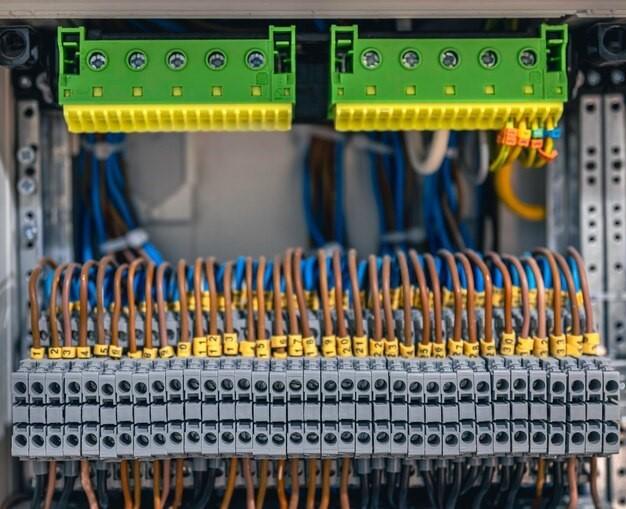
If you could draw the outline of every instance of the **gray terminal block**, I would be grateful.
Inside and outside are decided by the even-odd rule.
[[[182,421],[169,421],[167,424],[166,449],[169,455],[176,456],[182,456],[184,453],[184,445],[185,423]]]
[[[607,455],[614,454],[618,453],[620,449],[620,428],[618,422],[603,422],[603,454]]]
[[[580,455],[585,453],[586,428],[584,422],[568,422],[566,425],[566,434],[567,444],[566,448],[567,454],[571,454]]]
[[[529,423],[527,419],[518,419],[512,421],[510,426],[511,448],[511,453],[517,455],[527,455],[530,450]]]
[[[38,424],[31,424],[29,428],[30,430],[30,441],[29,445],[28,456],[32,458],[46,458],[46,426]]]
[[[119,458],[132,458],[134,455],[134,442],[133,438],[134,434],[134,427],[132,423],[119,423],[117,426],[117,453]]]
[[[46,428],[46,456],[50,458],[63,458],[63,425],[48,425]]]
[[[420,458],[425,456],[425,440],[424,425],[420,423],[408,423],[408,433],[407,456],[409,458]]]
[[[333,422],[336,424],[339,419],[339,378],[337,368],[337,359],[334,358],[330,359],[321,359],[320,367],[321,375],[321,420],[324,422]]]
[[[459,449],[459,454],[464,456],[467,455],[474,455],[477,451],[477,446],[476,425],[475,421],[469,420],[462,420],[459,424],[459,432],[460,436]]]
[[[219,424],[217,420],[213,421],[206,421],[202,422],[201,427],[202,440],[201,447],[201,454],[206,457],[217,457],[219,454]]]
[[[322,383],[320,367],[320,359],[305,359],[303,366],[303,397],[304,403],[303,414],[305,422],[316,421],[318,424],[321,420]]]
[[[424,456],[429,457],[440,457],[442,454],[442,424],[431,423],[425,425],[425,430],[424,437],[425,435],[424,448]]]
[[[117,434],[115,425],[100,425],[100,458],[104,460],[109,460],[117,458],[118,455],[117,450]]]
[[[234,456],[236,453],[236,445],[235,441],[236,426],[234,420],[219,420],[218,449],[220,455],[229,456]]]
[[[12,456],[20,458],[25,458],[29,457],[30,433],[30,426],[25,423],[21,423],[17,424],[14,424],[12,428],[12,433],[11,452]]]
[[[151,428],[149,424],[141,423],[143,424],[134,424],[133,448],[134,447],[133,453],[136,458],[149,458],[154,454],[155,450],[153,446]]]
[[[251,419],[249,420],[236,420],[235,425],[235,448],[237,456],[249,456],[253,454],[254,437],[253,432],[253,423]]]
[[[560,456],[565,454],[566,450],[566,439],[565,432],[566,434],[565,423],[548,423],[548,454],[552,456]]]
[[[354,419],[340,419],[338,425],[339,439],[337,447],[338,453],[341,456],[352,456],[355,454],[356,446],[356,424]]]
[[[184,446],[184,450],[186,455],[196,456],[202,454],[202,425],[200,420],[185,421]]]
[[[315,420],[306,421],[303,423],[304,437],[301,454],[305,457],[319,457],[321,453],[321,428],[319,419]]]
[[[511,453],[511,438],[510,421],[494,421],[493,426],[493,434],[494,438],[493,445],[493,452],[497,455],[505,455]]]
[[[599,369],[586,369],[586,401],[598,401],[603,398],[604,380],[607,374],[607,373]]]
[[[100,403],[100,375],[102,371],[102,363],[96,360],[86,363],[85,367],[82,372],[82,382],[84,403],[98,406]]]
[[[493,424],[488,422],[482,422],[476,424],[477,446],[476,454],[479,456],[489,456],[494,454],[494,433]]]
[[[355,426],[356,439],[355,443],[354,456],[357,458],[366,458],[371,456],[373,451],[372,429],[372,425],[371,421],[360,420],[362,421],[356,421]]]
[[[96,423],[83,423],[81,431],[81,448],[82,446],[81,457],[98,458],[100,455],[100,425]]]
[[[565,372],[554,370],[548,372],[548,403],[563,402],[566,400],[567,392],[567,377]]]
[[[328,420],[321,423],[321,456],[325,458],[331,458],[336,457],[339,453],[339,444],[340,438],[339,425],[337,421]]]
[[[261,359],[255,359],[253,366],[251,384],[252,396],[255,406],[259,404],[269,405],[269,376],[270,364],[269,360]]]
[[[354,421],[356,417],[356,383],[357,373],[354,367],[353,360],[348,358],[339,358],[337,370],[339,385],[338,391],[339,403],[339,414],[340,420],[349,420]]]
[[[529,422],[530,454],[535,455],[544,455],[548,453],[548,426],[545,420],[534,420]]]

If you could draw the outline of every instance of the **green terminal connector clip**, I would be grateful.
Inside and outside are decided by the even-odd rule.
[[[510,120],[544,123],[549,117],[555,123],[560,118],[567,94],[566,52],[568,35],[566,25],[543,25],[539,37],[471,38],[359,38],[358,26],[333,26],[331,34],[331,99],[329,115],[338,130],[381,130],[500,129]]]
[[[226,131],[249,130],[288,130],[291,125],[295,100],[295,27],[272,27],[265,39],[87,39],[85,28],[58,28],[59,67],[58,72],[58,94],[70,132],[120,132],[217,130]]]

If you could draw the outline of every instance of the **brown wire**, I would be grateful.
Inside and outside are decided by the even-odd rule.
[[[122,278],[123,274],[128,268],[128,264],[122,264],[118,266],[114,275],[114,303],[111,321],[111,345],[115,346],[119,346],[119,322],[122,310]]]
[[[225,489],[220,506],[220,509],[228,509],[233,495],[237,479],[238,461],[236,457],[232,457],[230,462],[228,475]]]
[[[449,251],[442,249],[438,253],[446,262],[451,279],[452,289],[454,300],[454,313],[453,340],[460,341],[462,334],[462,323],[463,303],[461,286],[458,272],[454,256]]]
[[[256,509],[262,509],[264,505],[265,498],[267,490],[268,468],[268,459],[261,459],[258,463],[258,487],[256,497]]]
[[[322,319],[324,330],[324,336],[333,336],[333,322],[331,316],[330,301],[328,285],[327,264],[327,258],[324,250],[320,249],[317,253],[319,280],[319,289],[322,314]]]
[[[137,351],[136,330],[136,307],[134,287],[135,274],[139,265],[143,265],[146,259],[138,258],[129,265],[126,282],[127,284],[128,321],[128,347],[130,353],[134,353]]]
[[[65,270],[68,265],[67,262],[56,267],[53,274],[50,297],[49,308],[49,317],[50,343],[51,347],[60,347],[60,339],[58,329],[57,303],[58,297],[58,289],[63,271]]]
[[[373,319],[374,319],[373,338],[376,341],[382,341],[383,331],[380,303],[380,294],[378,286],[378,276],[377,259],[375,255],[370,255],[368,259],[369,285],[369,293],[371,302]]]
[[[81,485],[86,496],[88,503],[89,509],[98,509],[98,502],[93,487],[91,480],[89,462],[86,460],[81,460],[80,469],[80,475]]]
[[[139,460],[134,460],[133,463],[133,509],[140,509],[141,505],[141,494],[142,490],[141,477],[141,466]]]
[[[202,282],[203,262],[202,258],[197,257],[194,263],[194,275],[193,279],[194,283],[193,287],[195,304],[194,309],[194,331],[195,337],[204,337],[204,323],[201,303],[202,297]]]
[[[247,457],[242,459],[242,468],[245,486],[246,500],[246,509],[255,509],[255,501],[254,484],[252,476],[251,467],[251,459]],[[251,294],[252,296],[251,288],[248,289],[249,300],[251,300]]]
[[[79,265],[75,263],[69,263],[65,271],[64,275],[62,295],[62,310],[63,322],[64,344],[65,347],[72,347],[72,342],[71,314],[70,305],[70,293],[71,285],[75,271],[78,269]]]
[[[521,295],[522,317],[523,315],[522,325],[520,331],[520,337],[524,338],[528,338],[530,333],[530,326],[531,318],[530,313],[529,290],[527,277],[523,267],[519,260],[515,257],[510,255],[505,254],[501,256],[503,260],[511,264],[516,270],[519,276]]]
[[[529,256],[523,258],[522,261],[528,265],[533,273],[535,279],[537,294],[537,302],[536,306],[537,316],[537,337],[542,338],[546,338],[546,327],[545,304],[545,293],[542,275],[540,270],[534,258]]]
[[[502,274],[504,294],[504,332],[510,335],[513,331],[512,320],[512,285],[509,271],[498,254],[494,252],[489,252],[486,256]]]
[[[153,312],[154,310],[152,293],[153,285],[153,281],[155,269],[155,265],[151,261],[147,261],[145,267],[145,301],[144,324],[144,347],[149,349],[153,348]]]
[[[425,254],[423,257],[426,264],[429,275],[429,280],[433,297],[433,313],[434,321],[435,343],[439,344],[443,343],[442,324],[442,312],[441,307],[442,305],[440,284],[435,263],[433,256],[429,254]],[[422,308],[424,305],[424,301],[422,301]]]
[[[578,484],[577,480],[578,476],[577,469],[577,461],[578,461],[576,457],[569,457],[567,464],[567,472],[569,491],[569,496],[568,509],[576,509],[578,506]]]
[[[349,483],[351,467],[351,459],[347,457],[342,460],[340,483],[340,490],[339,494],[340,498],[340,509],[350,509],[349,488]]]
[[[585,333],[593,333],[595,330],[593,316],[593,306],[591,298],[590,289],[585,267],[585,264],[579,252],[573,247],[568,247],[568,254],[573,258],[578,270],[585,313]]]
[[[104,281],[108,267],[112,265],[116,267],[115,258],[111,255],[107,255],[98,262],[98,267],[96,277],[96,340],[99,345],[104,345],[106,337],[104,319],[105,312],[104,303]]]
[[[348,268],[351,285],[352,295],[352,303],[354,315],[354,320],[355,336],[360,337],[364,337],[363,316],[363,312],[358,280],[357,257],[355,249],[351,249],[348,253]]]
[[[224,272],[224,333],[233,333],[233,320],[232,297],[232,261],[227,261],[225,265]]]
[[[299,459],[290,459],[290,472],[291,486],[289,502],[289,509],[298,509],[299,499],[300,486],[299,473]]]
[[[184,459],[178,458],[175,463],[175,484],[174,499],[172,505],[172,509],[177,509],[181,507],[183,498],[184,490]]]
[[[279,504],[279,509],[288,509],[288,503],[286,494],[285,489],[285,459],[279,459],[277,463],[277,471],[276,475],[277,479],[276,483],[277,489],[277,496]]]
[[[86,347],[88,344],[87,339],[88,331],[89,301],[88,297],[89,283],[89,272],[97,263],[93,260],[88,260],[82,267],[80,272],[79,281],[80,281],[79,288],[79,347]]]
[[[599,494],[598,483],[598,458],[594,456],[590,458],[590,476],[589,474],[590,491],[593,503],[595,509],[601,509],[602,505],[601,498]]]
[[[553,255],[566,281],[568,292],[568,297],[570,305],[570,310],[572,318],[572,335],[580,335],[581,331],[580,322],[580,318],[577,300],[575,285],[571,271],[564,257],[558,253],[554,252]]]
[[[170,490],[171,486],[171,459],[164,459],[163,461],[162,476],[163,480],[162,484],[161,499],[161,509],[165,509],[165,506],[169,497]]]
[[[218,333],[218,302],[217,287],[215,271],[215,258],[211,257],[205,261],[205,271],[208,282],[209,296],[209,335],[215,335]]]
[[[346,337],[348,334],[345,317],[345,312],[343,304],[343,288],[341,264],[340,251],[336,249],[332,255],[335,298],[335,304],[337,328],[338,337],[342,338]]]
[[[305,297],[303,286],[301,266],[302,254],[302,248],[297,248],[294,253],[293,279],[295,291],[299,309],[302,334],[305,338],[311,337],[312,333],[310,328],[307,303]]]
[[[403,298],[404,326],[404,343],[407,347],[413,345],[413,338],[412,317],[411,311],[412,305],[412,295],[410,281],[409,270],[407,260],[405,255],[402,251],[398,251],[396,256],[400,270]]]
[[[328,509],[330,502],[330,483],[331,461],[333,460],[327,459],[322,459],[322,477],[319,509]]]
[[[282,336],[284,332],[283,319],[283,301],[281,293],[281,259],[278,255],[274,257],[273,266],[273,284],[274,316],[273,322],[274,334],[277,336]],[[285,349],[281,348],[276,350],[280,353],[284,353]]]
[[[153,509],[161,509],[161,504],[160,479],[161,475],[160,468],[160,463],[159,459],[152,462],[152,467],[153,477],[152,475],[153,483]]]
[[[468,339],[468,343],[477,343],[477,331],[475,307],[475,289],[473,272],[472,267],[467,256],[462,253],[455,253],[455,259],[459,260],[463,267],[465,273],[466,283],[466,313],[467,317]]]
[[[490,272],[487,266],[481,258],[481,257],[471,250],[465,250],[464,253],[477,268],[478,268],[482,275],[484,283],[484,297],[485,295],[484,307],[485,311],[484,316],[484,338],[485,342],[493,342],[493,285]]]
[[[54,496],[56,488],[56,460],[51,460],[48,465],[48,475],[45,498],[43,505],[43,509],[51,509]]]
[[[418,287],[423,318],[421,344],[428,345],[431,341],[431,329],[430,306],[430,300],[423,269],[419,261],[417,254],[415,250],[410,250],[409,254],[416,277]],[[441,325],[439,322],[439,330],[441,333]],[[438,296],[436,300],[440,300]]]
[[[539,458],[538,460],[535,489],[535,492],[532,503],[532,509],[540,509],[542,505],[544,484],[545,484],[545,468],[546,460],[543,458]]]
[[[187,267],[185,260],[181,258],[177,265],[177,275],[180,303],[180,334],[179,343],[189,343],[189,313],[187,295],[186,266]]]
[[[289,323],[289,334],[298,334],[298,323],[295,306],[293,300],[292,271],[292,262],[293,250],[289,249],[285,253],[284,258],[283,271],[285,279],[285,294]]]
[[[317,460],[314,458],[309,458],[308,461],[307,484],[306,509],[315,509],[315,497],[316,493],[317,473]]]
[[[245,265],[245,279],[247,298],[246,297],[247,315],[246,323],[247,325],[247,339],[250,341],[254,341],[255,337],[254,309],[253,302],[254,293],[253,292],[253,261],[251,257],[247,257]]]
[[[122,460],[120,464],[120,481],[122,489],[124,509],[132,509],[133,505],[130,490],[129,477],[128,460]]]
[[[265,324],[266,318],[265,302],[264,283],[264,278],[266,263],[265,257],[261,256],[258,261],[257,272],[256,290],[257,300],[257,332],[256,339],[266,339],[266,328]]]
[[[534,256],[541,256],[545,257],[548,263],[552,277],[553,303],[553,311],[554,315],[553,324],[553,329],[552,331],[554,336],[558,336],[562,335],[561,301],[561,283],[560,274],[554,257],[548,249],[544,248],[538,248],[533,251]]]
[[[391,259],[388,255],[383,257],[381,280],[382,288],[383,311],[385,323],[386,337],[387,341],[393,341],[395,338],[393,311],[392,312],[390,283],[391,277]]]
[[[166,305],[164,297],[164,276],[166,271],[171,268],[170,264],[167,261],[159,265],[156,274],[156,286],[157,308],[159,332],[159,343],[161,347],[168,346],[169,340],[168,335],[166,315]]]
[[[44,266],[41,261],[32,271],[30,275],[28,285],[30,318],[31,324],[32,346],[35,348],[41,348],[41,339],[39,321],[39,309],[37,288],[40,276]],[[56,267],[53,261],[51,267]]]

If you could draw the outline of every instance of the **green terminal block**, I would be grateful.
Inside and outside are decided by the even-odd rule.
[[[457,38],[360,38],[357,26],[333,26],[331,34],[330,77],[331,100],[329,115],[338,130],[380,130],[501,129],[510,121],[523,120],[541,125],[549,119],[556,123],[562,114],[563,104],[567,99],[566,53],[568,34],[566,25],[552,25],[542,24],[539,37]]]
[[[217,130],[226,131],[249,130],[287,130],[291,127],[295,97],[295,27],[270,27],[267,39],[136,39],[88,38],[85,28],[58,28],[58,94],[70,132],[120,132]]]

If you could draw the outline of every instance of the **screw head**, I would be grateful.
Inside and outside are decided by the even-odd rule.
[[[32,164],[35,160],[36,155],[35,150],[32,146],[28,145],[27,146],[23,146],[18,149],[16,156],[18,163],[23,165],[27,165]]]
[[[480,61],[484,68],[489,68],[489,69],[493,68],[497,65],[498,61],[498,57],[495,51],[487,49],[481,52],[480,57]]]
[[[208,432],[210,433],[206,433],[204,438],[205,440],[208,444],[213,444],[217,442],[217,438],[214,433],[212,433]]]
[[[317,433],[311,432],[306,435],[306,438],[309,443],[318,443],[319,441],[319,436]]]
[[[199,387],[199,381],[195,378],[191,378],[187,381],[187,385],[190,390],[197,390]]]
[[[365,432],[362,432],[358,434],[357,439],[359,442],[365,444],[365,443],[369,443],[370,439],[370,435],[369,434]]]
[[[146,66],[147,62],[147,58],[146,54],[142,51],[137,50],[130,53],[127,59],[128,65],[131,69],[137,71],[142,69]]]
[[[292,442],[297,444],[301,443],[303,439],[302,434],[298,432],[295,432],[290,435],[290,438]]]
[[[222,435],[222,439],[227,443],[232,443],[234,440],[234,435],[230,432],[224,432]]]
[[[332,444],[336,443],[337,439],[335,434],[331,433],[326,433],[324,436],[324,442],[328,444]]]
[[[89,68],[95,71],[99,71],[105,68],[107,64],[107,58],[106,54],[101,51],[94,51],[89,54],[87,61]]]
[[[18,82],[19,87],[23,89],[28,89],[32,87],[32,80],[29,76],[25,75],[23,75],[19,77]]]
[[[351,379],[345,379],[341,381],[341,385],[342,389],[348,391],[348,390],[352,390],[354,385]]]
[[[526,67],[533,67],[537,62],[537,55],[535,51],[531,49],[524,49],[520,54],[519,59],[521,64]]]
[[[449,50],[445,50],[441,53],[440,60],[442,66],[448,69],[453,69],[457,67],[459,63],[459,57],[456,51],[448,49]]]
[[[614,85],[618,85],[623,84],[626,80],[626,74],[620,69],[613,69],[610,74],[610,77],[611,81]]]
[[[357,384],[357,389],[361,391],[366,391],[370,389],[370,383],[366,380],[360,380]]]
[[[265,66],[266,60],[265,54],[259,50],[250,51],[246,57],[246,63],[249,68],[253,70],[258,70]]]
[[[255,389],[259,392],[265,392],[267,389],[267,385],[264,381],[260,380],[255,383]]]
[[[204,387],[207,392],[214,392],[217,388],[215,381],[211,380],[206,380],[204,384]]]
[[[17,186],[18,192],[22,195],[31,195],[35,192],[36,186],[34,179],[30,177],[23,177],[18,180]]]
[[[344,442],[351,442],[353,439],[353,435],[352,433],[348,431],[345,431],[341,433],[341,440]]]
[[[220,70],[225,66],[226,62],[226,55],[222,51],[216,50],[210,52],[207,57],[207,64],[210,69],[215,70]]]
[[[272,435],[272,442],[276,445],[280,445],[284,444],[285,439],[283,435],[279,434],[275,434],[277,435]]]
[[[586,75],[586,80],[589,85],[593,87],[598,86],[601,82],[602,79],[600,73],[594,70],[590,70]]]
[[[324,389],[329,392],[332,392],[336,390],[337,388],[337,383],[332,380],[328,380],[324,385]]]
[[[289,386],[290,390],[295,391],[299,391],[302,389],[302,385],[300,381],[296,380],[292,380],[291,382],[290,380]]]
[[[187,62],[187,58],[185,54],[181,51],[176,50],[169,53],[167,57],[167,64],[170,69],[175,70],[180,70],[185,67]]]
[[[222,379],[221,385],[224,390],[232,390],[234,386],[232,380],[228,379],[224,379],[223,381]]]
[[[400,444],[405,443],[406,439],[406,435],[404,433],[398,432],[396,433],[395,433],[393,437],[393,441],[398,444]]]
[[[394,391],[400,392],[405,390],[406,386],[404,382],[400,380],[396,380],[393,385],[393,386]]]
[[[239,439],[244,443],[248,443],[250,442],[252,438],[250,433],[246,431],[242,431],[239,435]]]
[[[369,49],[364,51],[361,56],[361,62],[363,66],[367,69],[371,70],[375,69],[380,66],[382,60],[379,52],[373,49]]]
[[[308,390],[313,391],[317,391],[319,388],[319,383],[315,380],[309,380],[306,385]]]
[[[265,434],[258,434],[260,435],[256,435],[255,440],[258,444],[263,445],[267,444],[269,440],[268,441],[268,436]]]
[[[278,392],[282,392],[285,390],[285,386],[283,382],[277,381],[273,383],[272,387],[274,391]]]
[[[385,390],[387,387],[387,382],[383,379],[377,379],[375,382],[375,388],[380,391]]]
[[[238,382],[238,386],[240,390],[247,390],[250,388],[250,384],[249,380],[245,379],[240,379]]]
[[[401,64],[407,69],[414,69],[419,65],[420,61],[420,57],[417,51],[413,50],[407,50],[402,53],[401,58]]]

